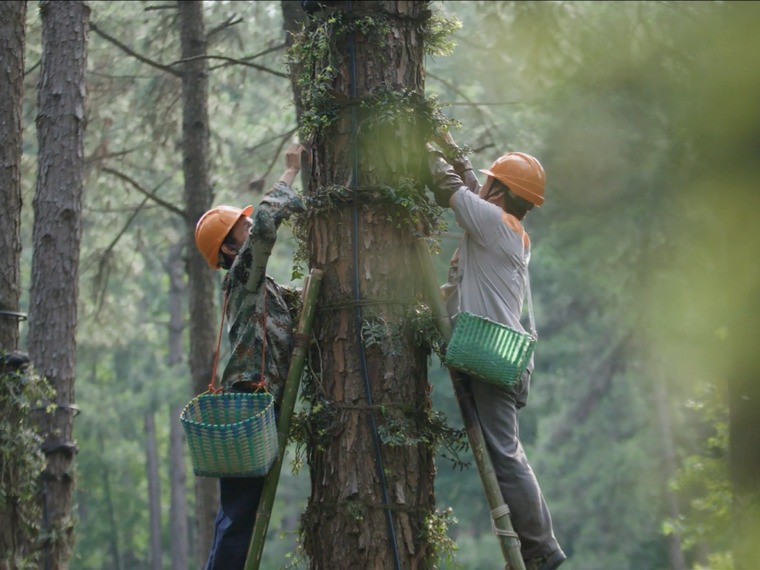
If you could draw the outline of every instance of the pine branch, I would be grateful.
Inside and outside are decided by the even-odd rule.
[[[104,39],[119,47],[123,51],[129,55],[148,65],[171,74],[177,77],[181,77],[181,73],[171,68],[171,66],[167,66],[154,61],[138,53],[114,37],[101,30],[95,23],[91,22],[90,25],[90,29]]]
[[[170,64],[170,66],[175,66],[187,62],[196,61],[201,59],[214,60],[219,60],[229,63],[227,64],[241,65],[249,67],[272,74],[279,77],[285,78],[289,78],[289,75],[263,66],[238,59],[226,57],[227,56],[203,55],[195,56],[178,60]],[[216,68],[222,67],[221,65]],[[210,70],[216,69],[215,67]]]
[[[171,212],[184,218],[185,212],[172,204],[163,200],[155,195],[155,191],[159,189],[164,184],[168,178],[163,181],[152,191],[146,190],[136,181],[127,175],[117,170],[107,167],[103,167],[103,171],[112,175],[128,183],[139,192],[145,196],[151,199],[159,205],[165,208]]]
[[[240,23],[244,21],[243,18],[233,15],[226,20],[215,27],[207,33],[206,38],[208,39],[227,28]]]
[[[264,179],[270,174],[274,166],[279,158],[283,148],[287,144],[289,137],[291,133],[295,132],[296,128],[291,131],[283,135],[279,145],[269,166],[266,171],[261,178]]]
[[[293,128],[286,132],[264,140],[250,147],[246,147],[245,151],[248,153],[252,153],[262,147],[267,145],[272,142],[279,140],[286,139],[291,136],[296,132],[297,128]]]
[[[275,52],[287,47],[287,43],[281,43],[266,49],[253,55],[244,57],[229,62],[224,63],[211,68],[210,70],[214,70],[224,68],[236,64],[240,61],[244,62],[244,64],[258,58],[273,52]]]
[[[95,318],[99,316],[105,303],[107,288],[111,270],[110,260],[113,250],[130,225],[149,200],[147,195],[138,206],[131,214],[121,229],[103,252],[98,261],[98,270],[95,276],[94,281],[96,285],[96,303]]]
[[[36,63],[34,64],[29,68],[24,71],[24,77],[26,77],[30,74],[37,68],[41,66],[41,59],[38,59]]]

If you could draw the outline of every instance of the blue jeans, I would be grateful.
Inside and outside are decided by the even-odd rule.
[[[214,535],[209,557],[206,566],[206,570],[243,570],[253,530],[257,510],[261,496],[265,477],[258,478],[219,478],[220,500],[220,505],[215,524]]]

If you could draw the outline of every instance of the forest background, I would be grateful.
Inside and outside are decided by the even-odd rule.
[[[427,57],[426,92],[437,95],[446,115],[462,124],[454,138],[469,147],[475,168],[483,168],[504,151],[523,150],[539,157],[547,172],[547,203],[526,220],[534,243],[531,276],[540,339],[530,403],[521,418],[521,435],[554,517],[556,534],[570,556],[566,569],[732,568],[732,526],[735,506],[729,467],[729,378],[758,370],[733,350],[755,336],[758,292],[757,142],[760,131],[758,40],[759,6],[755,3],[609,2],[470,2],[433,2],[440,15],[461,21],[451,54]],[[145,197],[146,190],[168,205],[182,203],[181,104],[177,77],[151,63],[179,60],[179,39],[173,2],[91,2],[87,89],[86,172],[77,351],[77,438],[76,545],[70,568],[148,568],[157,540],[163,567],[171,567],[170,497],[174,472],[168,449],[172,423],[191,395],[187,367],[169,351],[169,290],[186,287],[174,272],[185,227],[173,210]],[[204,4],[211,62],[209,111],[215,203],[255,204],[280,171],[283,147],[297,137],[280,2],[208,2]],[[462,470],[439,456],[436,487],[438,509],[453,509],[449,533],[458,549],[440,561],[443,568],[491,569],[503,565],[475,467]],[[309,492],[308,472],[283,470],[262,568],[304,567],[298,548],[298,521]],[[36,172],[35,98],[40,29],[36,3],[28,4],[23,173],[24,204],[32,204]],[[433,359],[429,368],[435,406],[457,427],[459,416],[445,370]],[[268,270],[280,282],[292,281],[295,241],[284,227]],[[437,259],[441,280],[461,234],[450,216]],[[30,279],[32,208],[23,208],[22,291]],[[186,484],[188,543],[194,545],[193,487]],[[206,553],[191,552],[194,567]],[[755,441],[756,432],[733,435]]]

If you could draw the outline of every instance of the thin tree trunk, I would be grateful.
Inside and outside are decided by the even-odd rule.
[[[215,310],[213,274],[195,247],[194,238],[195,225],[205,211],[210,208],[213,196],[209,181],[209,126],[207,102],[208,96],[208,63],[206,59],[206,43],[202,1],[178,1],[180,19],[183,66],[182,88],[183,108],[183,130],[182,139],[187,248],[186,265],[189,283],[190,333],[190,365],[192,393],[197,394],[203,392],[209,383],[214,349],[214,325],[218,317]],[[196,478],[196,518],[198,530],[197,543],[199,561],[204,559],[210,548],[213,535],[213,526],[218,506],[217,481],[207,478]]]
[[[73,438],[73,416],[77,313],[81,227],[85,117],[85,82],[89,13],[86,3],[79,1],[57,2],[45,0],[40,3],[42,27],[42,60],[38,92],[37,128],[39,148],[37,186],[34,200],[33,255],[31,277],[29,321],[29,353],[33,365],[54,386],[56,393],[55,412],[41,421],[47,464],[44,474],[42,534],[46,537],[44,567],[67,570],[74,536],[74,524],[71,516],[74,475],[72,467],[76,444]]]
[[[148,487],[150,522],[150,557],[152,570],[160,570],[162,566],[161,539],[161,504],[156,433],[154,411],[147,411],[144,416],[144,429],[146,445]]]
[[[185,451],[184,433],[179,420],[184,404],[178,404],[170,408],[170,477],[171,493],[170,516],[171,554],[171,569],[176,570],[185,570],[189,568],[189,542],[187,504],[185,493],[186,486]]]
[[[111,554],[113,567],[114,570],[119,570],[123,567],[122,560],[122,555],[119,538],[119,530],[112,496],[110,471],[107,463],[103,462],[102,478],[104,494],[108,516],[109,542],[109,550]],[[104,444],[102,436],[98,438],[102,448]]]
[[[169,443],[170,503],[171,567],[174,570],[185,570],[189,568],[189,543],[186,492],[186,481],[184,435],[180,421],[180,415],[184,405],[183,401],[170,407],[170,439]],[[185,282],[184,284],[181,256],[184,246],[183,241],[171,246],[167,266],[169,277],[169,346],[168,365],[181,377],[185,373],[183,347]]]
[[[383,187],[399,188],[405,180],[420,180],[424,136],[411,121],[401,121],[390,106],[382,112],[362,111],[357,99],[372,104],[369,95],[386,90],[411,103],[410,92],[423,93],[423,45],[419,32],[428,7],[426,2],[371,2],[329,3],[347,7],[340,20],[345,24],[361,18],[378,26],[361,32],[330,35],[337,48],[334,59],[337,70],[331,88],[339,114],[336,124],[316,134],[309,192],[314,197],[347,185],[351,200],[332,202],[328,208],[310,210],[307,241],[310,267],[324,270],[319,316],[314,329],[322,359],[315,355],[312,364],[320,378],[315,397],[327,412],[329,437],[311,443],[308,456],[313,490],[303,519],[305,548],[313,569],[356,568],[432,568],[435,562],[425,535],[426,523],[434,508],[432,449],[418,440],[430,409],[426,372],[426,356],[402,326],[421,286],[417,276],[412,226],[388,219],[389,204],[382,202]],[[392,446],[383,444],[377,434],[399,429],[406,444]],[[313,77],[326,71],[319,68],[310,70]]]
[[[668,517],[674,520],[678,520],[681,514],[677,496],[668,488],[667,483],[676,473],[677,465],[670,416],[668,409],[668,393],[664,381],[660,378],[655,378],[655,399],[663,449],[664,461],[665,488],[664,492]],[[680,535],[672,532],[668,537],[668,552],[671,570],[686,570],[687,566],[681,543]]]
[[[0,350],[9,352],[18,348],[19,334],[18,322],[13,313],[19,313],[20,285],[20,263],[21,243],[20,239],[21,191],[20,166],[22,153],[22,107],[25,43],[26,2],[14,0],[0,3],[0,60],[3,64],[0,68],[0,138],[3,142],[0,146],[0,201],[4,205],[0,209]],[[11,529],[0,530],[0,549],[4,541],[2,536]],[[0,516],[3,508],[0,504]]]

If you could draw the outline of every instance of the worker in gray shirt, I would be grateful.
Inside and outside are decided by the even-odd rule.
[[[448,282],[442,289],[451,316],[464,311],[502,323],[518,331],[524,331],[520,319],[525,293],[531,242],[521,222],[530,210],[544,202],[545,174],[539,161],[533,156],[519,152],[505,153],[483,172],[488,177],[481,187],[469,161],[448,133],[437,142],[443,152],[430,152],[430,186],[438,204],[453,209],[457,222],[465,232],[461,245],[453,257]],[[554,570],[566,560],[553,531],[551,517],[537,480],[530,466],[520,441],[517,412],[526,405],[533,366],[532,356],[525,372],[516,384],[501,386],[469,378],[467,382],[472,393],[480,424],[503,497],[511,512],[512,524],[519,537],[526,570]]]

